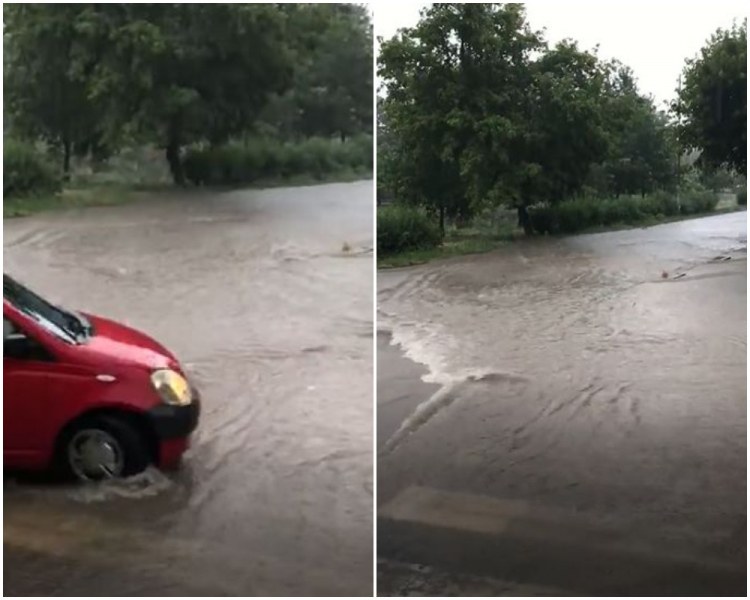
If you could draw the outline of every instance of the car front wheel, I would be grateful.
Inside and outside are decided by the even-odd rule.
[[[64,470],[80,481],[89,482],[131,476],[144,470],[150,462],[147,444],[140,432],[129,422],[121,418],[110,416],[97,416],[86,419],[77,425],[66,438],[63,448]]]

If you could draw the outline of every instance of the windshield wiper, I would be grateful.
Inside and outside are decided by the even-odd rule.
[[[40,313],[29,307],[20,307],[21,311],[49,330],[53,330],[54,333],[60,337],[68,338],[72,342],[77,344],[81,343],[79,335],[67,328],[61,327]]]
[[[67,327],[79,343],[86,340],[89,336],[90,330],[90,326],[84,318],[74,313],[70,313],[60,310],[61,314],[63,314]]]
[[[93,333],[93,327],[91,323],[83,314],[76,312],[72,313],[78,320],[83,331],[83,335],[89,338]]]

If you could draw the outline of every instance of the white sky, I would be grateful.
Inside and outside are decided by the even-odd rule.
[[[526,3],[528,22],[534,30],[546,29],[545,39],[552,44],[567,37],[577,40],[582,48],[590,49],[599,43],[599,55],[605,59],[616,58],[633,69],[642,92],[652,94],[661,108],[661,103],[674,97],[678,79],[686,58],[694,56],[718,27],[729,28],[735,18],[739,22],[748,15],[747,2],[720,0],[695,2],[687,1],[679,2],[664,0],[602,0],[596,1],[550,0],[532,0]],[[399,28],[416,25],[423,2],[403,1],[398,3],[386,2],[374,2],[375,35],[390,38]]]

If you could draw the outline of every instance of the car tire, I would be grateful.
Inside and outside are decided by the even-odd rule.
[[[132,476],[145,470],[151,462],[149,447],[145,437],[132,422],[122,417],[103,415],[84,418],[79,421],[64,435],[58,448],[57,456],[58,470],[65,478],[86,482]],[[100,470],[86,469],[91,464],[81,465],[80,455],[87,447],[88,443],[99,449],[102,466]]]

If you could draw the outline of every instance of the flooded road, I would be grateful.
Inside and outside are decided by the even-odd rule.
[[[684,594],[746,595],[746,213],[742,212],[642,229],[518,243],[489,254],[378,274],[378,518],[379,594],[434,593],[436,577],[447,590],[507,589],[523,584],[560,593],[661,595]],[[466,578],[492,585],[460,587]]]
[[[65,306],[110,317],[147,332],[174,351],[203,395],[203,417],[181,471],[165,474],[152,470],[129,481],[93,486],[63,486],[4,479],[4,592],[10,595],[367,595],[372,591],[372,205],[372,182],[157,198],[142,203],[4,221],[4,270],[46,297]]]

